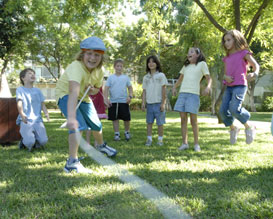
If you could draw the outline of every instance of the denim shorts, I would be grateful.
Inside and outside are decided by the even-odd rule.
[[[88,130],[101,131],[102,127],[102,125],[99,119],[95,108],[92,102],[90,103],[82,102],[76,112],[76,118],[79,124],[79,131]],[[68,95],[65,96],[59,99],[58,104],[59,107],[61,111],[65,116],[67,119],[67,109]],[[76,131],[70,130],[69,129],[69,133],[73,133]]]
[[[146,123],[150,124],[153,123],[154,123],[154,119],[156,119],[156,122],[158,126],[162,125],[166,123],[165,120],[165,112],[166,111],[162,112],[160,110],[161,103],[157,103],[153,104],[147,104],[147,110],[146,119]]]
[[[185,112],[194,114],[198,114],[198,112],[200,105],[200,99],[199,95],[190,93],[185,93],[181,92],[178,97],[178,98],[174,107],[174,110],[180,112]]]

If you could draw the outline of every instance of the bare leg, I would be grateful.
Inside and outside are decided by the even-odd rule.
[[[244,125],[245,127],[245,129],[250,129],[251,127],[248,123],[247,121]]]
[[[87,130],[86,133],[86,141],[89,145],[90,144],[91,130]]]
[[[76,159],[78,158],[78,154],[76,153],[78,153],[79,143],[77,140],[76,135],[76,133],[73,133],[69,134],[69,140],[68,138],[69,144],[69,157],[72,158]],[[79,133],[82,135],[82,132]]]
[[[194,144],[197,145],[198,143],[198,137],[199,131],[198,127],[197,114],[194,114],[190,113],[190,118],[193,131],[194,139]]]
[[[94,137],[96,142],[99,144],[97,145],[100,145],[104,143],[103,139],[102,130],[100,131],[92,131]]]
[[[187,126],[188,116],[186,112],[180,112],[181,122],[181,128],[182,140],[183,144],[188,144],[187,128]]]
[[[163,136],[163,132],[164,128],[163,130],[163,125],[159,125],[161,126],[158,126],[158,136],[162,136],[161,137]]]
[[[235,125],[234,127],[233,123],[231,126],[230,124],[230,130],[233,130],[237,127]]]
[[[113,122],[113,126],[114,132],[119,132],[119,120],[114,120]]]
[[[124,128],[126,132],[129,132],[130,130],[130,121],[124,121]]]
[[[147,126],[147,136],[152,136],[152,131],[153,123],[148,123]]]

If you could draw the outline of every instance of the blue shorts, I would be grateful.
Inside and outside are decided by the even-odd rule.
[[[157,103],[153,104],[147,104],[147,108],[146,121],[148,124],[154,123],[154,119],[156,119],[156,122],[158,126],[162,125],[166,123],[165,120],[165,111],[163,112],[160,111],[160,107],[161,103]]]
[[[183,92],[179,94],[178,98],[174,107],[174,110],[180,112],[185,112],[194,114],[198,114],[198,112],[200,105],[200,99],[199,95],[190,93],[183,93]]]
[[[82,102],[76,112],[76,117],[79,124],[79,131],[88,130],[101,131],[102,127],[102,125],[99,119],[95,108],[92,102],[90,103]],[[67,109],[68,95],[65,96],[59,99],[58,104],[59,107],[61,111],[65,116],[67,119]],[[76,131],[70,130],[69,129],[69,133],[73,133]]]

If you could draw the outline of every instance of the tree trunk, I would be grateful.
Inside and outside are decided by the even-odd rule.
[[[7,98],[12,97],[8,83],[6,78],[5,71],[6,68],[9,61],[8,58],[4,60],[4,62],[3,66],[1,70],[0,79],[0,97]]]
[[[221,91],[215,103],[215,107],[216,115],[218,119],[218,123],[221,124],[219,123],[223,123],[223,122],[219,114],[220,105],[222,100],[222,97],[226,88],[226,86],[222,86]]]
[[[249,99],[251,112],[256,112],[256,107],[254,103],[254,95],[255,85],[255,81],[251,81],[253,82],[250,82],[249,91]]]
[[[4,63],[2,69],[1,68],[0,81],[0,93],[2,88],[2,86],[1,88],[2,84],[2,74],[3,76],[8,63],[8,59],[4,59]]]

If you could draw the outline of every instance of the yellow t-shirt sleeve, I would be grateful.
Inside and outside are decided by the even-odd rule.
[[[184,74],[185,66],[183,66],[179,73],[182,74]]]
[[[74,62],[73,64],[69,65],[67,69],[66,70],[67,75],[68,79],[68,81],[74,81],[79,83],[80,85],[84,77],[85,73],[84,69],[83,69],[81,64],[79,63],[81,62]]]
[[[202,63],[201,70],[203,74],[204,75],[209,75],[210,73],[206,62],[202,62],[201,65]]]

